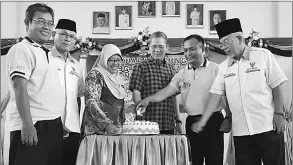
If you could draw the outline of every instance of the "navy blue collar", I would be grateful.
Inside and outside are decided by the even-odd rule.
[[[26,37],[24,38],[34,46],[36,47],[40,47],[43,51],[45,51],[48,63],[49,63],[49,59],[48,56],[49,50],[43,46],[36,46],[40,44],[38,44],[29,38],[30,37]]]

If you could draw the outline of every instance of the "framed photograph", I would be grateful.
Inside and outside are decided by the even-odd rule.
[[[115,29],[120,30],[131,30],[132,28],[132,6],[115,6]]]
[[[156,1],[138,1],[138,17],[155,17],[156,15]]]
[[[202,19],[204,18],[203,15],[204,11],[203,4],[187,4],[186,7],[186,27],[189,28],[201,28],[205,27],[203,25],[204,20]]]
[[[162,1],[162,16],[165,17],[179,17],[180,15],[180,1]]]
[[[222,21],[226,20],[226,10],[210,10],[209,13],[209,34],[217,34],[215,27],[215,25],[221,22]]]
[[[110,33],[109,22],[109,12],[104,12],[101,11],[97,12],[93,12],[93,29],[92,33],[95,34],[108,34]]]

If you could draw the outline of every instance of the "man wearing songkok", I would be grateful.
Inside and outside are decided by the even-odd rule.
[[[152,34],[150,38],[150,45],[149,45],[151,56],[146,60],[141,62],[134,67],[131,77],[130,82],[129,88],[133,93],[133,99],[134,103],[138,103],[142,99],[153,94],[167,86],[171,81],[176,72],[174,66],[169,63],[165,58],[167,50],[167,38],[166,34],[160,31],[157,31]],[[156,103],[150,103],[142,117],[137,116],[139,120],[143,120],[155,122],[159,123],[160,134],[174,134],[174,130],[176,131],[175,133],[181,133],[182,130],[181,125],[182,122],[179,119],[179,107],[175,95],[173,95],[165,99],[164,101]]]
[[[231,114],[228,108],[224,121],[221,111],[225,106],[221,100],[214,108],[214,112],[211,118],[208,122],[207,127],[203,132],[197,133],[192,131],[192,125],[198,121],[201,117],[209,98],[209,90],[218,72],[218,64],[210,61],[206,58],[204,58],[205,53],[204,40],[201,36],[195,34],[189,36],[184,39],[184,54],[188,64],[185,68],[179,71],[172,79],[169,85],[155,94],[148,97],[139,102],[136,106],[142,106],[143,110],[150,102],[159,102],[173,95],[177,92],[181,93],[183,103],[185,111],[188,115],[186,122],[186,133],[189,139],[191,148],[192,164],[195,165],[204,165],[204,161],[206,165],[223,165],[223,157],[224,145],[223,132],[229,132],[231,128]]]
[[[82,97],[84,92],[84,83],[81,64],[75,59],[70,55],[69,51],[71,47],[76,41],[76,24],[74,21],[67,19],[60,19],[57,24],[53,33],[54,45],[50,53],[51,53],[54,58],[52,62],[53,67],[58,68],[58,72],[59,80],[63,88],[62,92],[64,92],[66,99],[66,105],[63,110],[61,117],[63,125],[63,132],[64,130],[62,146],[63,152],[63,165],[75,165],[78,150],[79,146],[80,136],[80,97]]]
[[[222,22],[216,25],[216,29],[220,40],[220,48],[225,51],[228,57],[225,61],[220,64],[219,71],[217,76],[210,90],[212,94],[209,102],[207,108],[202,118],[193,129],[199,133],[205,126],[209,118],[213,111],[212,107],[223,94],[227,96],[229,106],[232,113],[232,130],[234,138],[236,165],[261,165],[261,161],[265,165],[284,165],[284,138],[283,133],[286,122],[285,118],[284,100],[284,83],[288,80],[277,63],[272,53],[267,49],[251,47],[246,46],[239,18],[234,18]]]
[[[106,25],[106,15],[103,13],[99,13],[97,16],[96,20],[96,24],[97,26],[93,29],[93,33],[109,33],[109,26]]]
[[[53,58],[48,52],[50,51],[43,46],[51,37],[54,26],[54,14],[53,9],[46,5],[41,3],[37,3],[29,6],[26,11],[25,15],[26,37],[20,42],[11,47],[7,55],[7,72],[9,79],[9,89],[11,96],[7,110],[10,118],[10,138],[9,165],[62,165],[62,152],[61,154],[63,127],[62,129],[61,112],[65,106],[65,95],[62,87],[58,79],[58,69],[51,66]]]

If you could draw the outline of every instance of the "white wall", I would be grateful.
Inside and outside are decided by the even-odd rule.
[[[17,4],[16,2],[12,2],[6,3],[1,2],[1,38],[13,38],[17,37],[16,34],[17,28],[17,24],[18,18],[17,20],[16,4]]]
[[[278,35],[276,36],[281,37],[291,37],[292,39],[292,2],[283,2],[278,4]]]
[[[260,37],[288,37],[292,37],[292,2],[180,2],[180,9],[181,12],[180,17],[162,17],[161,14],[162,2],[156,2],[156,18],[138,18],[137,14],[138,12],[137,2],[119,2],[44,2],[54,9],[56,22],[61,18],[67,18],[75,20],[77,23],[77,30],[80,35],[93,38],[131,38],[132,36],[136,36],[139,31],[143,30],[146,26],[150,26],[150,31],[155,31],[159,30],[165,32],[169,38],[182,38],[192,33],[197,33],[205,37],[212,38],[216,38],[217,36],[208,34],[208,10],[227,10],[227,18],[237,17],[241,19],[243,30],[246,36],[251,32],[252,28],[260,33]],[[23,21],[26,8],[31,4],[36,2],[1,2],[1,38],[11,38],[23,36],[25,35],[25,29]],[[197,4],[204,4],[204,28],[200,29],[186,29],[186,4]],[[115,7],[121,5],[132,5],[132,12],[133,30],[115,30]],[[105,35],[99,34],[92,34],[92,23],[93,11],[106,11],[110,12],[110,34]]]

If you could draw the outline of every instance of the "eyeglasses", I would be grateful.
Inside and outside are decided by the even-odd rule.
[[[77,39],[75,35],[74,34],[70,34],[62,32],[57,32],[57,34],[58,34],[64,38],[69,38],[71,40],[76,40]]]
[[[228,40],[227,39],[223,41],[225,42],[221,43],[220,44],[220,48],[222,49],[228,45],[232,43],[231,42],[237,37],[233,37],[232,39]]]
[[[122,61],[121,59],[109,59],[108,62],[115,63],[115,62],[119,64],[123,62]]]
[[[50,28],[53,28],[55,26],[53,22],[51,21],[47,21],[44,19],[37,18],[39,19],[34,19],[32,20],[38,23],[38,24],[42,26],[46,25]]]

